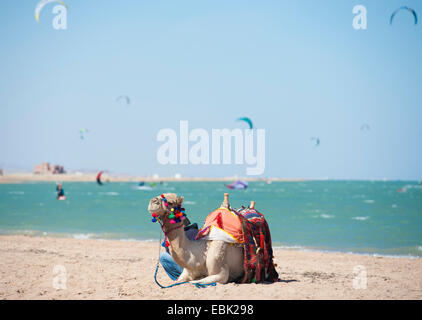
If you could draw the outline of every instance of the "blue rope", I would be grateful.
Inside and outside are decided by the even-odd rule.
[[[209,286],[216,286],[217,283],[216,282],[212,282],[212,283],[205,284],[195,283],[193,284],[198,288],[205,288]]]
[[[186,281],[173,284],[168,286],[164,286],[159,283],[157,279],[157,274],[159,266],[159,263],[157,262],[154,278],[155,281],[162,289],[169,288],[179,285],[189,283],[191,282],[187,281]],[[216,286],[217,283],[216,282],[212,282],[212,283],[205,284],[195,283],[191,283],[193,284],[198,288],[206,288],[209,286]]]

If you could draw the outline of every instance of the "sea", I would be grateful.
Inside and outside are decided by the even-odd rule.
[[[189,220],[201,227],[206,216],[221,204],[225,191],[230,193],[230,205],[234,208],[247,207],[252,199],[256,202],[255,208],[264,215],[269,225],[274,248],[310,251],[338,252],[407,258],[422,258],[422,183],[415,181],[322,181],[277,182],[251,181],[247,190],[228,190],[223,182],[170,182],[158,183],[152,187],[148,184],[140,188],[136,182],[112,182],[99,185],[94,182],[64,182],[63,187],[67,200],[56,201],[56,184],[52,182],[32,182],[17,184],[0,184],[0,234],[57,237],[67,237],[79,239],[117,239],[123,241],[159,241],[161,230],[157,223],[152,223],[147,207],[150,199],[163,193],[175,193],[184,197],[184,205]]]

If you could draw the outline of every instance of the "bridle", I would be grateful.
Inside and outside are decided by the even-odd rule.
[[[152,218],[153,216],[152,222],[159,222],[162,230],[166,238],[164,242],[163,241],[163,246],[168,247],[169,245],[167,240],[167,236],[173,231],[178,229],[184,226],[183,221],[186,216],[184,207],[182,209],[180,204],[174,207],[169,210],[167,200],[163,194],[161,196],[161,206],[165,207],[165,212],[163,218],[160,218],[157,213],[152,213]],[[165,230],[165,224],[168,220],[172,224],[179,224],[169,230]]]

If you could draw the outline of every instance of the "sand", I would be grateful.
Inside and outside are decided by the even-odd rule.
[[[162,290],[154,281],[154,273],[159,249],[158,242],[125,241],[17,236],[0,236],[0,299],[166,299],[199,300],[264,299],[268,300],[293,299],[422,299],[422,259],[396,258],[336,253],[309,252],[275,249],[275,261],[281,282],[272,284],[221,284],[203,289],[197,288],[190,284],[185,284]],[[158,281],[163,285],[174,284],[160,266],[158,273]]]

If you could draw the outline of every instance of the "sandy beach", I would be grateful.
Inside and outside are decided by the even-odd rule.
[[[362,299],[422,299],[422,259],[379,257],[363,255],[286,250],[275,249],[275,261],[281,282],[272,284],[237,284],[233,283],[200,289],[188,284],[162,289],[154,282],[154,274],[159,249],[158,242],[100,240],[19,236],[0,236],[0,299],[172,299],[176,297],[183,300],[232,299]],[[169,285],[173,283],[160,267],[157,279],[163,285]],[[366,274],[366,283],[357,280],[363,269]]]

